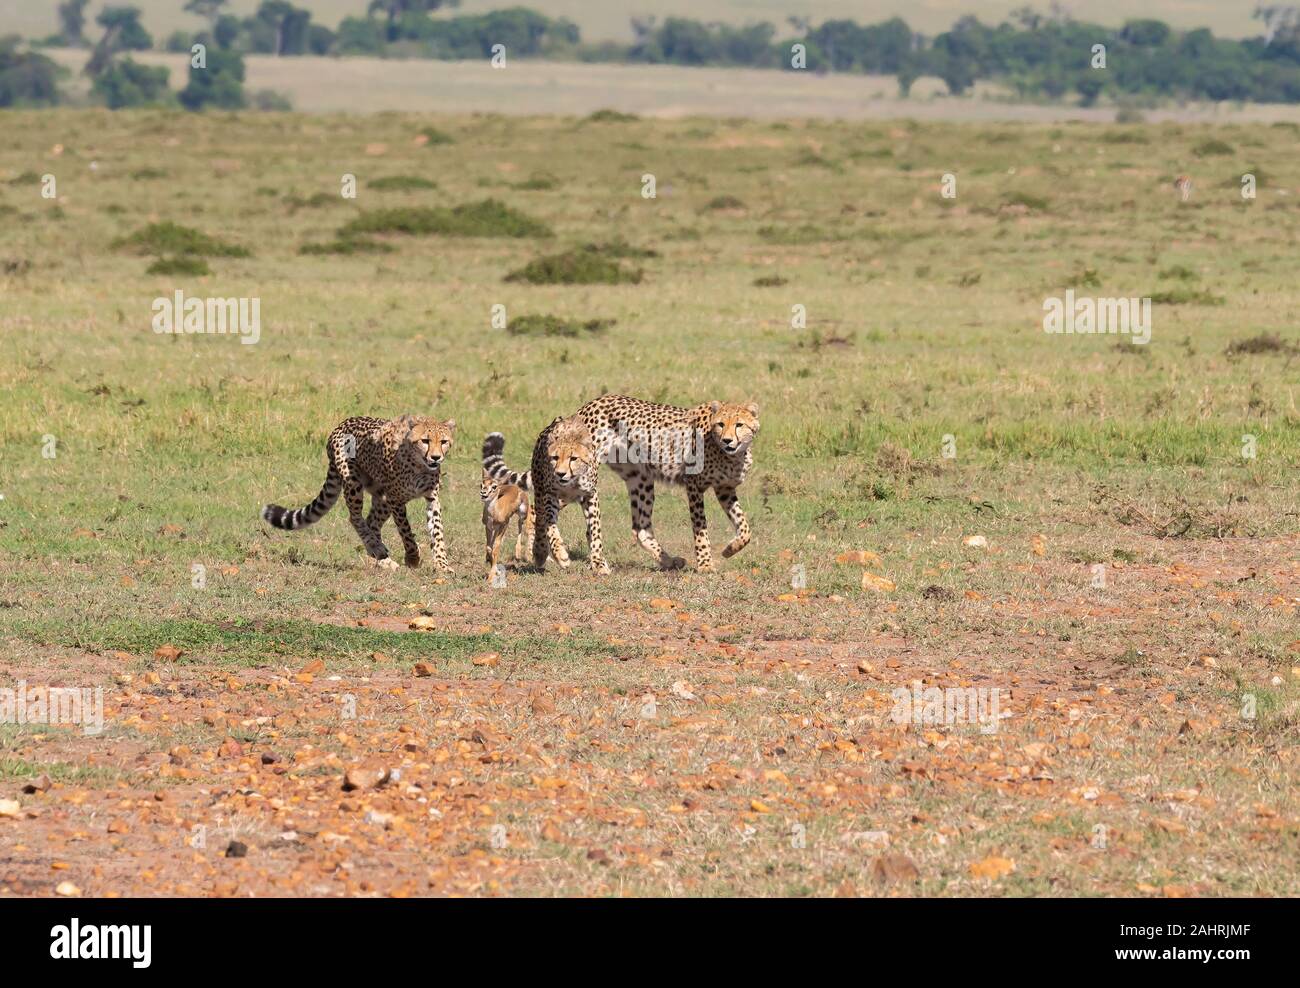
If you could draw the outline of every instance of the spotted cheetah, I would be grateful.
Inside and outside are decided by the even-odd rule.
[[[562,568],[570,564],[569,555],[558,530],[558,516],[563,506],[576,500],[581,504],[586,518],[590,568],[597,573],[608,574],[611,570],[603,555],[597,484],[597,452],[592,434],[577,416],[570,418],[556,418],[539,435],[535,444],[530,470],[522,474],[509,471],[497,448],[490,456],[487,441],[484,448],[484,470],[499,481],[518,485],[525,489],[534,491],[537,516],[543,523],[534,525],[533,562],[538,571],[543,569],[548,555],[552,555]]]
[[[512,517],[517,520],[518,532],[514,552],[516,562],[522,561],[534,536],[532,515],[526,488],[521,484],[501,481],[494,476],[490,464],[503,461],[504,437],[499,433],[492,433],[485,438],[482,451],[484,465],[480,493],[483,509],[482,520],[484,525],[487,545],[486,558],[489,580],[496,567],[502,540]]]
[[[406,502],[422,496],[427,500],[427,524],[436,570],[450,572],[444,540],[440,501],[441,467],[454,439],[455,422],[406,415],[389,421],[370,417],[351,417],[332,430],[326,442],[328,469],[322,490],[308,506],[293,511],[270,503],[263,508],[262,517],[275,528],[292,530],[315,523],[329,511],[342,491],[353,526],[377,566],[396,569],[379,532],[391,514],[404,545],[406,566],[419,567],[420,551],[406,514]],[[371,511],[363,517],[363,495],[367,490],[372,496]]]
[[[760,428],[757,404],[731,404],[713,401],[690,408],[653,403],[628,396],[606,395],[587,403],[577,413],[596,437],[602,460],[626,483],[630,501],[633,532],[639,544],[652,554],[662,569],[682,568],[686,561],[664,551],[654,537],[652,519],[656,481],[685,486],[693,528],[696,568],[702,572],[714,572],[703,497],[712,488],[736,531],[732,540],[723,550],[723,557],[731,557],[751,541],[751,529],[737,498],[737,490],[753,463],[752,444]]]

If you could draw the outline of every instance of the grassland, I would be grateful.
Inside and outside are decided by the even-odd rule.
[[[381,115],[377,117],[67,112],[5,114],[0,169],[0,671],[3,681],[105,687],[105,733],[10,725],[0,735],[0,797],[20,800],[20,817],[0,821],[0,892],[47,895],[65,879],[87,894],[1300,894],[1295,864],[1300,583],[1295,249],[1300,201],[1294,126],[889,124]],[[717,576],[658,573],[631,540],[622,486],[605,477],[606,547],[616,574],[512,571],[504,591],[483,583],[477,452],[484,432],[500,429],[520,466],[541,426],[607,389],[682,404],[749,397],[763,406],[755,472],[741,493],[757,538]],[[302,533],[271,532],[257,517],[261,503],[304,504],[320,488],[323,437],[345,415],[410,411],[455,416],[460,428],[444,495],[454,576],[369,569],[341,511]],[[921,729],[892,722],[890,692],[913,682],[1003,689],[1010,714],[993,736],[960,725]],[[1042,301],[1071,287],[1083,295],[1156,297],[1151,344],[1042,332]],[[261,341],[153,333],[151,301],[186,294],[261,298]],[[637,283],[547,286],[505,279],[538,258],[594,243],[646,249]],[[113,244],[163,221],[190,227],[250,256],[208,256],[209,275],[146,274],[153,258]],[[380,209],[465,233],[447,215],[488,198],[533,221],[502,237],[376,233]],[[605,321],[600,333],[516,335],[491,325],[496,304],[510,315]],[[684,497],[665,491],[655,507],[659,540],[679,555],[690,545]],[[342,792],[343,773],[359,764],[402,769],[400,782]],[[709,508],[715,546],[730,533],[716,503]],[[1253,202],[1238,194],[1244,171],[1261,180]],[[561,522],[581,557],[581,517]],[[1186,203],[1171,184],[1183,172],[1195,181]],[[56,176],[58,199],[39,197],[43,174]],[[957,176],[957,199],[940,197],[943,174]],[[339,196],[343,175],[357,176],[358,198]],[[406,630],[422,614],[437,630]]]

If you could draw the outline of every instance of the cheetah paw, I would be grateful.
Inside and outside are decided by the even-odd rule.
[[[376,560],[374,564],[376,568],[387,570],[397,570],[399,567],[398,563],[390,557],[384,557],[386,558]]]
[[[611,575],[612,569],[608,562],[603,560],[590,562],[590,568],[593,573],[600,575]]]
[[[407,554],[405,557],[405,566],[412,568],[419,568],[421,561],[421,556],[417,553],[413,554]]]
[[[661,569],[667,571],[671,571],[684,568],[686,564],[686,560],[682,557],[666,555],[661,561]]]

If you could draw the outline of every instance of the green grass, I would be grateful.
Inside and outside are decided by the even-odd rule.
[[[561,641],[527,637],[508,639],[492,634],[464,635],[433,631],[384,631],[295,620],[249,621],[238,617],[214,622],[191,619],[164,620],[107,618],[99,620],[18,621],[7,630],[18,639],[39,645],[55,645],[98,654],[119,650],[148,659],[164,644],[182,649],[181,663],[213,662],[236,665],[258,665],[274,661],[295,661],[318,657],[342,661],[364,660],[379,652],[399,661],[435,660],[439,663],[465,664],[473,654],[496,650],[504,656],[522,655],[534,660],[614,654],[611,648],[587,636],[571,636]]]

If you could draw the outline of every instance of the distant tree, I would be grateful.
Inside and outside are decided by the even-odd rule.
[[[308,27],[307,38],[307,48],[313,55],[324,55],[330,53],[334,48],[338,40],[338,35],[325,26],[313,24]]]
[[[371,15],[382,13],[386,18],[386,40],[391,41],[399,40],[400,34],[398,25],[408,13],[426,13],[445,7],[459,7],[459,0],[370,0],[367,12]]]
[[[382,54],[386,38],[383,25],[369,18],[349,17],[340,22],[337,38],[337,50],[343,54]]]
[[[1253,18],[1264,21],[1265,27],[1265,46],[1270,45],[1277,36],[1294,35],[1300,32],[1300,8],[1292,5],[1260,5],[1254,10]]]
[[[906,98],[910,96],[911,89],[915,81],[924,74],[922,60],[914,54],[910,53],[902,59],[896,72],[900,96]]]
[[[1076,80],[1075,87],[1081,98],[1081,106],[1093,106],[1097,101],[1104,87],[1104,82],[1094,70],[1087,70]]]
[[[153,45],[152,38],[139,22],[140,14],[139,7],[105,7],[96,18],[98,24],[104,28],[104,33],[97,44],[83,71],[87,75],[94,78],[107,69],[114,55],[121,51],[150,49]]]
[[[188,85],[179,94],[180,102],[189,110],[196,111],[211,107],[221,109],[239,109],[246,105],[244,90],[245,65],[242,56],[236,52],[220,49],[208,52],[206,68],[190,67]]]
[[[214,27],[221,13],[221,9],[226,6],[229,0],[187,0],[184,7],[185,12],[193,13],[205,19]]]
[[[302,54],[307,50],[307,38],[311,14],[308,10],[295,7],[286,0],[263,0],[255,16],[255,24],[249,25],[250,33],[255,39],[259,37],[267,39],[253,48],[257,51],[265,51],[275,55]]]
[[[89,43],[83,34],[86,20],[85,9],[90,0],[66,0],[57,7],[61,27],[60,32],[62,43],[69,47],[84,47]]]
[[[54,105],[59,101],[58,78],[63,72],[56,63],[44,55],[19,49],[23,40],[17,35],[0,37],[0,107],[7,107],[31,105]]]
[[[224,50],[232,49],[243,29],[240,19],[232,15],[223,15],[218,18],[213,27],[213,36],[218,48]]]
[[[151,67],[142,65],[127,57],[113,61],[107,69],[96,77],[91,90],[111,109],[150,105],[173,101],[174,97],[168,86],[169,70],[165,67]]]
[[[1127,21],[1120,32],[1120,38],[1128,43],[1138,47],[1157,47],[1164,44],[1169,39],[1171,31],[1168,25],[1161,21],[1152,19],[1140,19]]]

